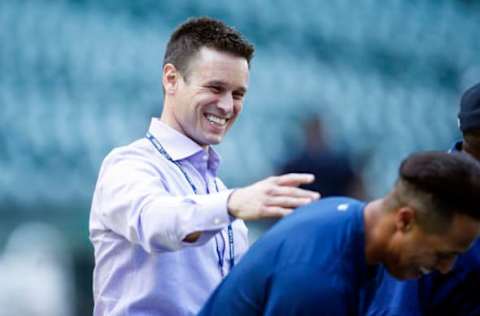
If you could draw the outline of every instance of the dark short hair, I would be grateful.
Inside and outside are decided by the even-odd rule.
[[[200,17],[190,19],[178,26],[171,36],[166,49],[163,65],[169,63],[174,65],[185,78],[188,74],[188,68],[191,57],[193,56],[203,47],[211,48],[222,52],[226,52],[236,56],[245,58],[249,65],[254,53],[254,46],[249,42],[236,30],[221,21],[207,17]]]
[[[464,92],[461,98],[460,105],[460,109],[458,115],[459,128],[463,133],[467,132],[471,130],[476,130],[480,129],[480,83],[477,84],[471,87]]]
[[[468,155],[463,153],[429,152],[425,152],[415,153],[411,155],[403,161],[399,169],[399,180],[400,186],[403,186],[404,195],[421,202],[426,221],[434,220],[432,217],[441,218],[449,223],[454,214],[463,214],[480,221],[480,205],[479,201],[480,191],[480,164]],[[411,193],[406,194],[407,191]]]

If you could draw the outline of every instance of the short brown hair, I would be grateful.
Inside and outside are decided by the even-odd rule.
[[[401,205],[413,205],[419,213],[419,223],[429,231],[437,231],[437,227],[448,225],[455,214],[463,214],[480,221],[480,204],[478,200],[480,193],[480,164],[468,155],[463,153],[430,152],[414,153],[403,161],[399,169],[399,178],[396,185],[394,194]]]
[[[254,53],[254,46],[249,42],[236,30],[221,21],[207,17],[202,17],[198,18],[192,18],[177,27],[171,36],[166,48],[163,65],[173,64],[185,78],[188,74],[188,68],[190,59],[203,47],[211,48],[223,52],[227,52],[236,56],[245,58],[249,65]]]

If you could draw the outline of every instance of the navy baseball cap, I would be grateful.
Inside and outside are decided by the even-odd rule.
[[[460,110],[458,116],[459,127],[463,133],[464,132],[474,129],[480,129],[480,83],[478,83],[467,90],[462,96],[460,106]]]

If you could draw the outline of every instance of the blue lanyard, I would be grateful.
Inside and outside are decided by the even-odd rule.
[[[171,157],[160,143],[151,133],[147,132],[145,137],[149,140],[159,153],[172,163],[175,164],[182,173],[194,192],[194,194],[198,194],[198,190],[191,179],[178,161],[173,160]],[[229,262],[230,270],[232,269],[235,263],[234,260],[235,253],[233,231],[232,226],[230,223],[227,230],[228,234],[229,251],[230,257]],[[221,233],[220,234],[224,245],[223,250],[223,254],[220,250],[219,243],[215,235],[216,248],[218,259],[218,264],[223,278],[224,274],[223,269],[225,253],[225,242]],[[217,183],[215,178],[214,182],[216,191],[219,192]],[[208,184],[207,189],[208,191]]]

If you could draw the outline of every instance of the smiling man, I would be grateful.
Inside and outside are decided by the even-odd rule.
[[[192,139],[206,150],[208,145],[220,143],[224,135],[232,125],[242,109],[244,96],[246,92],[249,72],[247,59],[207,47],[201,47],[185,72],[185,78],[180,77],[180,71],[171,63],[167,63],[164,68],[164,76],[163,81],[166,93],[172,102],[166,102],[164,110],[161,117],[161,121]]]
[[[102,165],[94,194],[90,218],[90,238],[95,248],[94,293],[94,315],[194,315],[221,280],[239,260],[248,247],[247,230],[243,220],[279,217],[290,213],[293,208],[306,204],[319,197],[318,193],[297,188],[314,180],[311,174],[290,174],[268,178],[243,188],[228,191],[216,175],[219,164],[219,157],[211,146],[220,143],[242,110],[244,97],[248,87],[249,65],[255,48],[237,32],[220,21],[207,18],[199,18],[187,21],[176,29],[167,45],[163,66],[164,105],[160,119],[154,118],[144,138],[126,146],[115,149],[106,157]]]
[[[410,155],[400,166],[398,179],[392,191],[383,198],[367,203],[348,198],[326,198],[299,209],[292,215],[282,220],[260,239],[210,297],[199,316],[214,315],[232,316],[251,315],[363,315],[374,292],[378,269],[384,267],[397,279],[414,279],[435,269],[444,274],[451,269],[458,254],[466,252],[480,233],[480,210],[477,206],[477,198],[480,193],[480,165],[467,155],[438,152],[425,152]]]

